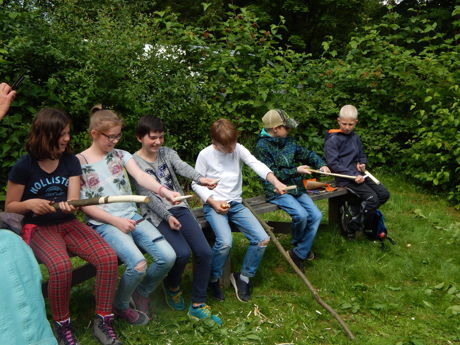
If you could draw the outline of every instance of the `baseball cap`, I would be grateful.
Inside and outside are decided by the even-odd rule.
[[[262,123],[263,121],[264,128],[273,128],[279,126],[284,126],[288,128],[295,128],[299,125],[298,124],[295,120],[289,117],[283,110],[279,109],[272,109],[267,112],[262,118]]]

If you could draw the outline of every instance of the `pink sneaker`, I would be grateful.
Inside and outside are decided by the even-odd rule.
[[[131,324],[136,325],[146,325],[150,320],[148,316],[144,313],[141,311],[135,310],[137,309],[128,308],[124,310],[119,310],[114,308],[114,313],[115,315]]]

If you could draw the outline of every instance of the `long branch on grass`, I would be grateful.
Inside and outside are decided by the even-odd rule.
[[[273,228],[268,225],[262,218],[258,216],[254,210],[247,202],[243,200],[243,204],[251,211],[258,220],[265,230],[267,231],[278,250],[289,263],[290,265],[299,276],[306,285],[312,294],[315,300],[325,309],[337,320],[348,336],[353,341],[355,337],[346,324],[336,311],[325,302],[322,299],[319,295],[316,289],[307,278],[305,275],[297,266],[292,260],[287,251],[283,247],[273,232]]]

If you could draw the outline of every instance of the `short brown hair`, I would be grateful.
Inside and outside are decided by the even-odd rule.
[[[33,122],[29,133],[29,137],[26,143],[26,151],[33,157],[38,160],[51,159],[57,159],[60,157],[59,146],[58,142],[65,127],[71,124],[71,121],[69,117],[64,111],[53,108],[44,108],[38,112]],[[66,152],[71,152],[70,143],[66,148]]]
[[[123,126],[123,121],[121,117],[117,113],[112,110],[103,108],[103,106],[99,104],[92,107],[90,111],[90,115],[89,132],[94,129],[99,132],[104,132],[116,126]]]
[[[235,143],[239,135],[239,132],[233,124],[232,122],[227,119],[219,119],[212,124],[210,129],[210,133],[212,140],[224,146],[227,146]]]

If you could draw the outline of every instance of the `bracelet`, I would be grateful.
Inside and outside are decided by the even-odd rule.
[[[161,185],[157,192],[157,193],[160,197],[164,197],[164,196],[161,192],[162,188],[166,188],[165,189],[167,188],[163,185]]]

